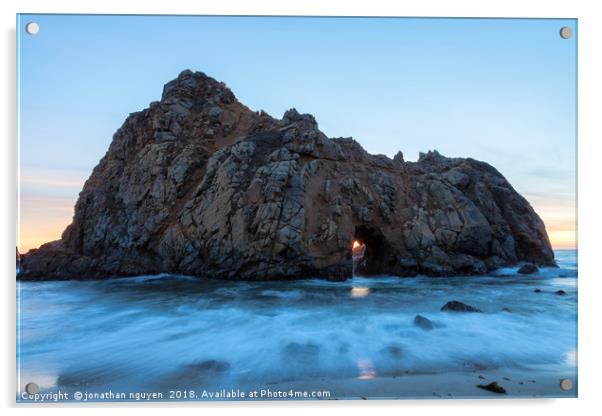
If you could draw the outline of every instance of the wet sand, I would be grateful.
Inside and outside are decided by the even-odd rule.
[[[565,373],[550,371],[497,370],[477,372],[453,372],[441,374],[407,374],[390,377],[378,377],[371,379],[314,380],[310,382],[301,382],[279,383],[267,387],[276,390],[287,390],[330,391],[330,400],[345,399],[372,400],[387,399],[443,399],[462,398],[466,399],[479,398],[499,399],[526,398],[538,397],[542,398],[577,397],[578,383],[574,373]],[[497,393],[481,389],[476,385],[486,385],[495,381],[506,390],[506,394]],[[573,386],[571,390],[565,391],[560,388],[560,381],[567,378],[573,381]]]

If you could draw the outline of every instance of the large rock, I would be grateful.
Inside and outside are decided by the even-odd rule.
[[[441,309],[441,311],[465,312],[481,312],[481,310],[477,308],[459,301],[457,301],[453,300],[446,303]]]
[[[539,271],[537,267],[534,264],[530,263],[526,263],[519,268],[518,271],[519,274],[531,274],[535,273]]]
[[[353,138],[327,138],[319,129],[313,116],[290,110],[279,120],[241,105],[225,85],[201,73],[185,71],[164,87],[162,98],[143,111],[131,114],[114,136],[111,145],[86,182],[76,204],[73,221],[59,240],[23,255],[21,279],[83,279],[167,272],[228,279],[270,279],[316,277],[339,279],[352,275],[351,245],[357,239],[367,246],[361,274],[419,275],[481,274],[495,267],[526,261],[541,265],[554,265],[554,258],[543,223],[531,207],[493,167],[472,159],[444,157],[435,151],[422,154],[417,162],[405,162],[401,152],[393,160],[383,155],[369,155]]]

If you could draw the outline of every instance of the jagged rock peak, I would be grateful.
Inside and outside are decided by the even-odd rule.
[[[286,124],[300,122],[307,122],[312,126],[317,129],[318,125],[313,115],[309,114],[300,114],[295,108],[291,108],[285,112],[282,118],[282,122]]]
[[[422,152],[419,153],[419,157],[418,161],[419,163],[426,162],[435,163],[439,162],[444,161],[449,158],[442,155],[436,150],[430,150],[426,153]]]
[[[177,78],[167,83],[163,88],[162,101],[169,99],[182,99],[207,98],[212,96],[216,96],[226,104],[231,104],[235,99],[234,95],[230,89],[222,82],[217,81],[202,72],[194,72],[190,70],[185,70],[180,73]]]

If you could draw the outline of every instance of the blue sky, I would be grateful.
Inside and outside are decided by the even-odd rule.
[[[290,107],[313,114],[328,137],[352,136],[371,152],[392,155],[402,149],[407,160],[416,160],[419,152],[435,149],[448,156],[474,157],[492,164],[530,201],[545,221],[553,242],[557,247],[574,245],[575,197],[576,37],[566,40],[559,36],[560,26],[571,26],[576,34],[576,20],[490,19],[345,18],[23,15],[18,20],[20,120],[21,229],[19,237],[24,250],[56,238],[70,221],[80,187],[109,146],[112,136],[130,112],[141,110],[160,98],[163,85],[184,69],[200,70],[228,85],[243,104],[279,117]],[[32,20],[41,25],[37,36],[26,35],[24,25]]]

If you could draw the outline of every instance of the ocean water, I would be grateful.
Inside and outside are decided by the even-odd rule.
[[[100,281],[18,282],[17,357],[19,384],[35,381],[43,391],[107,391],[142,392],[187,389],[258,389],[294,381],[310,387],[315,379],[334,385],[345,379],[371,380],[409,374],[443,375],[453,372],[478,372],[498,369],[576,373],[577,323],[577,251],[555,251],[559,268],[546,268],[533,275],[518,275],[515,268],[502,269],[489,276],[436,278],[356,277],[344,282],[313,280],[278,282],[228,282],[170,275],[146,276]],[[482,313],[441,312],[442,305],[454,299],[482,309]],[[417,313],[431,320],[434,328],[426,331],[413,323]]]

